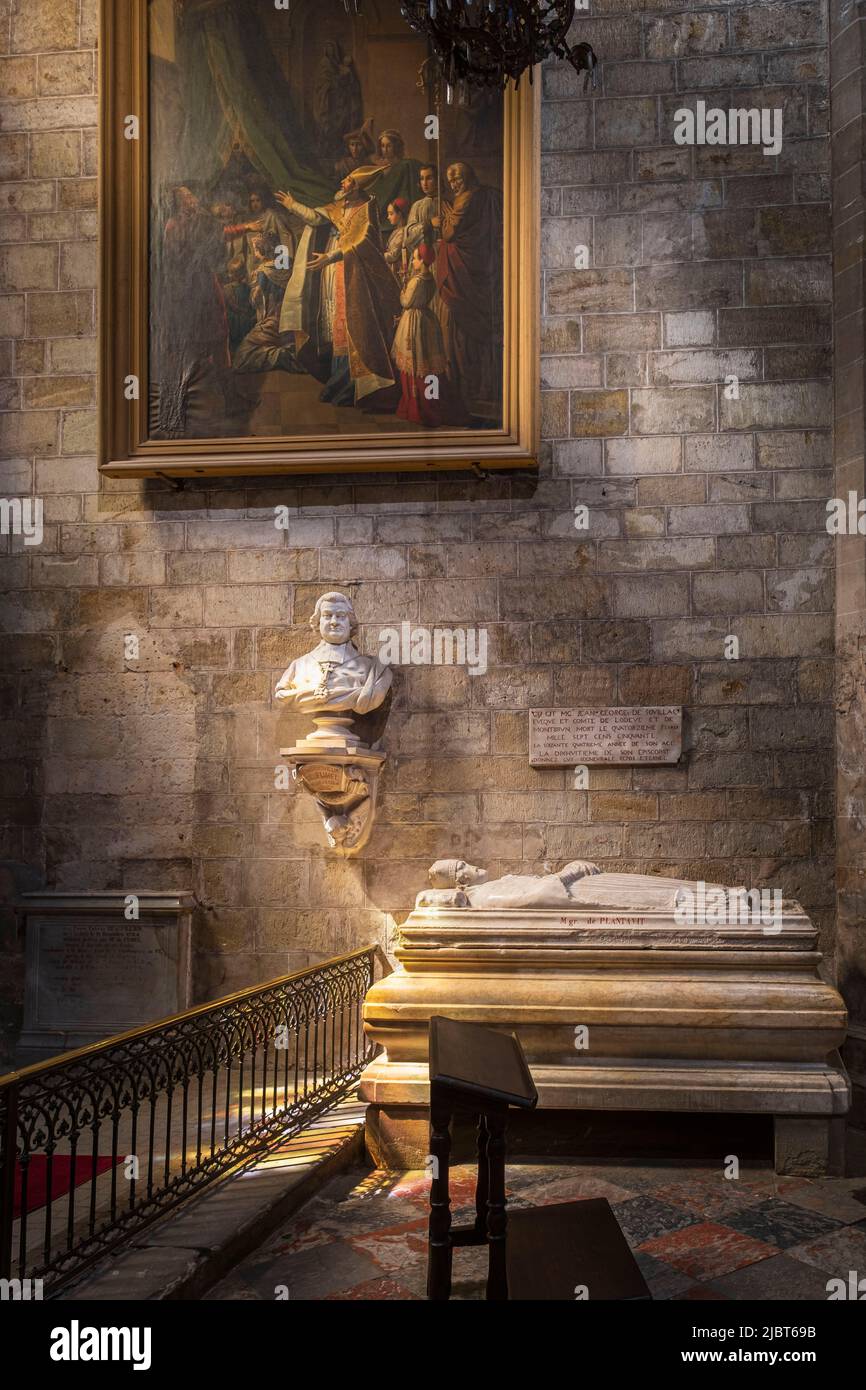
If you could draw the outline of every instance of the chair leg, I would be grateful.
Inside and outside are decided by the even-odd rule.
[[[486,1296],[488,1300],[502,1301],[508,1298],[506,1263],[506,1245],[507,1223],[505,1188],[505,1159],[506,1147],[505,1134],[507,1117],[504,1112],[487,1114],[487,1145],[489,1184],[487,1211],[487,1236],[489,1247],[489,1263]]]
[[[432,1301],[448,1300],[450,1296],[452,1252],[450,1233],[451,1222],[449,1184],[449,1160],[451,1143],[450,1126],[452,1109],[431,1097],[431,1148],[432,1170],[428,1243],[428,1265],[427,1296]]]
[[[480,1113],[478,1118],[477,1135],[477,1175],[475,1201],[476,1210],[475,1229],[478,1236],[486,1239],[487,1231],[489,1184],[488,1131],[485,1113]]]

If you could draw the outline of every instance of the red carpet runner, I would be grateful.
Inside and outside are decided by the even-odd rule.
[[[27,1196],[27,1213],[46,1205],[49,1160],[43,1155],[34,1155],[30,1160],[28,1167]],[[72,1185],[72,1160],[70,1156],[54,1156],[51,1175],[52,1201],[67,1195]],[[76,1188],[90,1182],[93,1174],[94,1161],[91,1157],[79,1156],[75,1164],[74,1184]],[[17,1167],[13,1212],[13,1220],[21,1215],[22,1204],[23,1172],[20,1163]],[[110,1170],[114,1162],[120,1165],[122,1158],[96,1157],[96,1171],[98,1175]]]

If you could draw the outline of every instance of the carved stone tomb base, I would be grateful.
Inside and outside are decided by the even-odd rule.
[[[669,912],[540,911],[416,908],[402,928],[398,970],[373,985],[363,1006],[366,1033],[386,1050],[362,1074],[361,1095],[368,1103],[368,1142],[378,1163],[401,1168],[426,1141],[428,1022],[433,1013],[517,1031],[539,1093],[539,1110],[591,1110],[761,1114],[775,1118],[777,1172],[809,1174],[841,1171],[840,1128],[850,1103],[850,1084],[836,1051],[845,1035],[846,1014],[840,995],[820,977],[817,932],[799,905],[786,901],[780,925],[678,925]]]

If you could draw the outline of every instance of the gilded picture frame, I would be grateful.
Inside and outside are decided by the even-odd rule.
[[[365,0],[363,22],[334,0],[293,0],[285,19],[265,0],[102,0],[100,42],[100,470],[111,477],[175,477],[527,468],[536,462],[539,438],[539,81],[480,98],[483,110],[449,105],[422,42],[399,18],[398,0]],[[480,406],[474,343],[459,336],[461,322],[476,332],[474,295],[484,314],[501,303],[500,398]],[[348,188],[341,180],[334,203],[315,196],[351,164]],[[389,113],[408,106],[408,132],[385,128]],[[393,330],[389,367],[370,363]],[[397,239],[390,263],[397,292],[383,279],[383,256]],[[301,193],[276,187],[288,165]],[[434,182],[422,232],[416,210]],[[367,229],[352,238],[347,207]],[[419,398],[430,393],[439,404],[429,408]],[[501,266],[495,251],[501,225]]]

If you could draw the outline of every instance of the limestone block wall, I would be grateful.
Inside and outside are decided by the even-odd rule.
[[[98,480],[94,458],[96,0],[0,1],[0,445],[4,458],[0,495],[43,497],[47,531],[38,549],[2,538],[3,859],[6,886],[185,887],[196,892],[196,995],[204,999],[375,939],[387,944],[434,858],[458,853],[502,871],[592,857],[607,866],[781,887],[813,912],[831,949],[834,891],[833,750],[833,549],[823,522],[831,486],[831,257],[826,0],[768,3],[596,0],[574,29],[603,59],[598,89],[585,94],[571,70],[554,63],[543,75],[544,446],[539,477],[297,478],[171,486]],[[362,862],[329,859],[312,809],[274,786],[274,765],[288,729],[272,705],[273,684],[288,661],[310,644],[306,621],[319,591],[336,585],[353,594],[368,649],[400,622],[487,629],[488,672],[415,667],[399,669],[380,821]],[[528,767],[528,709],[536,705],[683,703],[687,753],[679,768],[599,770],[581,791],[568,771]],[[717,107],[771,105],[785,113],[781,152],[675,144],[675,112],[700,100]],[[20,1013],[21,955],[8,910],[2,918],[3,1027],[11,1038]],[[123,636],[141,635],[141,659],[125,662]],[[276,505],[292,508],[288,534],[272,525]],[[725,638],[739,639],[740,660],[725,660]],[[739,378],[739,399],[724,396],[726,377]],[[579,505],[588,506],[588,530],[573,525]]]
[[[836,577],[837,689],[837,849],[839,981],[850,1010],[850,1032],[844,1055],[854,1084],[854,1116],[861,1125],[866,1119],[866,538],[859,534],[838,536]],[[835,289],[835,425],[836,498],[866,497],[866,472],[864,468],[864,417],[866,413],[866,382],[864,376],[864,314],[866,310],[863,251],[864,223],[864,76],[866,61],[866,10],[850,0],[834,0],[831,9],[832,54]]]

